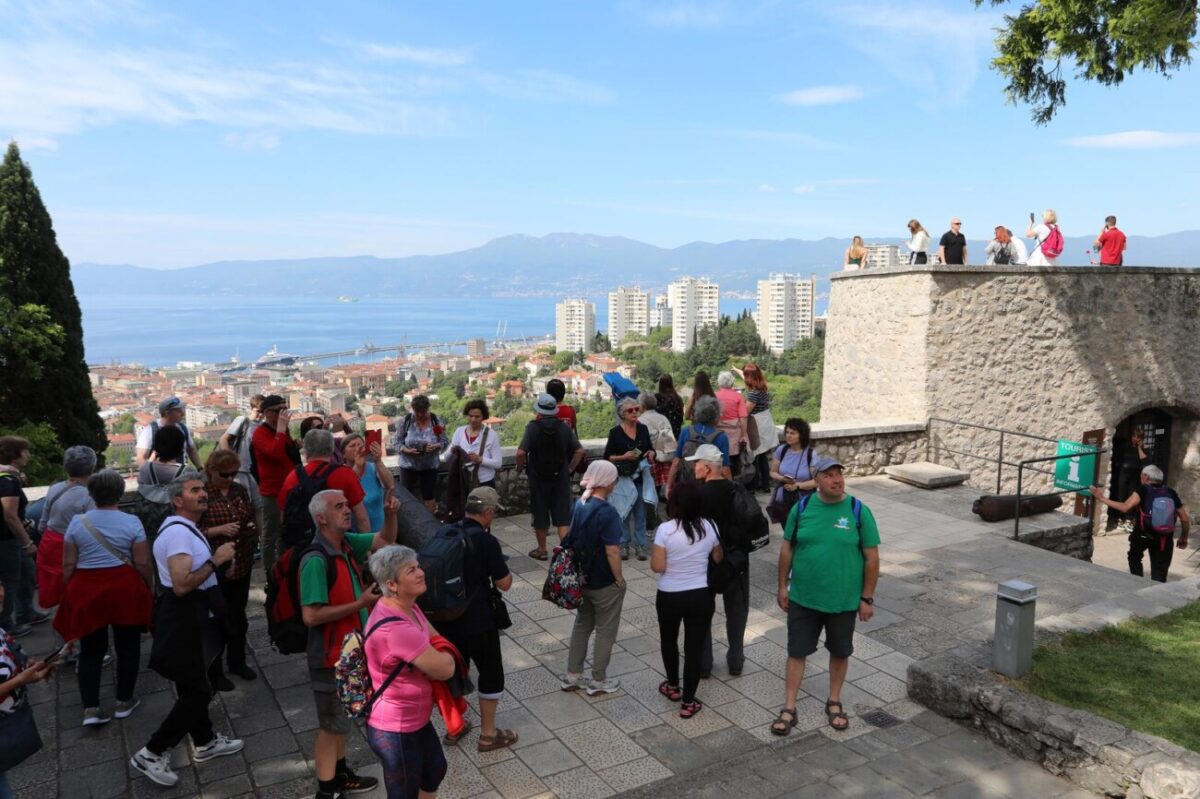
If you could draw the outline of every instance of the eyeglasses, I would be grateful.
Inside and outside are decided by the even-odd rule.
[[[234,479],[237,475],[237,471],[232,471],[230,472],[218,472],[219,476],[225,479]]]
[[[640,414],[640,409],[636,408],[630,408],[625,411],[627,414],[631,414],[635,415]]]

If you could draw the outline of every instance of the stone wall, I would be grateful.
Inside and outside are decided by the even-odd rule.
[[[1016,539],[1020,542],[1063,555],[1090,562],[1094,551],[1094,540],[1091,520],[1079,516],[1079,523],[1064,527],[1048,530],[1022,530]]]
[[[1189,506],[1200,499],[1200,437],[1195,425],[1184,425],[1200,415],[1200,322],[1200,271],[1189,269],[1141,268],[933,267],[917,266],[840,273],[832,276],[821,413],[825,423],[859,424],[881,419],[943,417],[1077,441],[1085,430],[1105,428],[1110,441],[1116,425],[1136,411],[1153,407],[1169,409],[1176,417],[1172,451],[1180,466],[1171,481]],[[995,455],[996,433],[962,430],[953,434],[959,449]],[[1053,444],[1012,443],[1011,460],[1053,453]],[[981,485],[995,482],[995,466],[960,460],[958,466],[972,471]]]
[[[944,656],[910,664],[908,671],[908,697],[938,713],[979,730],[1009,751],[1040,764],[1049,772],[1066,777],[1084,789],[1107,796],[1134,799],[1174,799],[1200,796],[1200,754],[1147,734],[1137,732],[1109,720],[1032,696],[1001,682],[999,678],[954,657]]]

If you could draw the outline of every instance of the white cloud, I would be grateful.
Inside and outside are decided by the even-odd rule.
[[[495,95],[517,100],[532,101],[575,102],[600,105],[611,103],[616,97],[612,89],[549,70],[525,69],[506,74],[487,72],[477,72],[472,75],[484,89]]]
[[[467,51],[416,47],[402,44],[390,45],[368,42],[355,46],[358,51],[367,58],[382,61],[402,61],[432,67],[449,67],[465,65],[472,59]]]
[[[1200,133],[1174,132],[1167,132],[1147,130],[1134,130],[1114,133],[1071,138],[1064,141],[1069,145],[1084,148],[1115,149],[1161,149],[1200,146]]]
[[[52,138],[37,136],[28,136],[17,134],[12,137],[23,151],[41,150],[54,151],[58,149],[58,141]]]
[[[862,90],[855,85],[824,85],[791,91],[778,96],[777,100],[785,105],[800,106],[813,106],[835,104],[849,102],[859,99],[863,96]]]
[[[624,8],[635,15],[644,23],[653,27],[672,28],[717,28],[722,27],[734,19],[733,7],[727,2],[700,2],[690,0],[686,1],[664,3],[646,2],[625,2]]]
[[[793,187],[792,192],[798,194],[805,194],[815,192],[817,187],[813,184],[803,184],[801,185],[797,185]]]
[[[773,193],[777,191],[776,187],[772,185],[764,183],[758,186],[758,191],[765,193]]]
[[[236,149],[251,151],[259,150],[270,151],[277,149],[280,143],[279,135],[257,132],[229,132],[222,138],[225,144]]]

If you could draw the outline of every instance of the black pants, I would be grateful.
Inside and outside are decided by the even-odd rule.
[[[246,665],[246,637],[248,626],[246,611],[252,575],[248,572],[243,577],[230,579],[222,578],[220,587],[226,602],[228,613],[225,620],[226,641],[225,646],[226,662],[230,670],[240,669]],[[216,662],[218,669],[220,662],[219,657]]]
[[[81,637],[78,665],[78,681],[82,703],[85,708],[100,707],[100,685],[103,660],[108,648],[108,628],[107,625]],[[139,669],[141,626],[112,625],[116,664],[116,680],[115,699],[123,702],[132,699]]]
[[[660,631],[661,651],[667,682],[674,687],[679,685],[679,662],[678,635],[681,622],[684,628],[684,669],[682,691],[682,701],[686,703],[694,702],[700,678],[704,646],[709,633],[715,608],[713,594],[707,587],[685,591],[671,592],[658,591],[656,597],[656,608]]]
[[[214,694],[206,675],[212,662],[219,659],[221,643],[221,633],[216,621],[210,619],[208,623],[198,630],[201,638],[201,660],[205,662],[189,678],[173,680],[177,697],[170,712],[150,738],[145,747],[154,755],[160,755],[173,747],[189,735],[197,748],[206,745],[214,739],[213,727],[209,714],[209,705]]]
[[[1143,554],[1149,552],[1151,580],[1161,582],[1166,582],[1169,567],[1172,561],[1175,545],[1173,536],[1155,536],[1146,537],[1134,532],[1129,538],[1128,562],[1131,574],[1138,576],[1143,576]]]
[[[763,452],[756,456],[754,460],[754,464],[756,472],[756,488],[763,491],[770,490],[773,486],[770,476],[770,452]]]
[[[726,619],[726,631],[728,644],[727,665],[731,672],[739,672],[745,667],[744,638],[748,618],[750,591],[748,569],[738,573],[738,579],[730,584],[723,593],[722,597]],[[705,642],[701,657],[701,674],[711,674],[713,664],[711,624],[705,630]]]

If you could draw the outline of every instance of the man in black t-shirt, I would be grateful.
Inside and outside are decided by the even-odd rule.
[[[939,254],[942,263],[948,265],[964,265],[969,261],[965,236],[961,232],[961,221],[956,218],[951,221],[951,229],[941,236]]]
[[[471,491],[466,500],[464,519],[460,522],[467,538],[463,569],[463,578],[469,602],[464,614],[456,620],[438,622],[438,631],[454,644],[468,664],[473,661],[478,672],[478,689],[481,724],[478,751],[490,751],[510,746],[517,741],[517,734],[510,730],[497,729],[495,724],[498,702],[505,688],[504,671],[499,633],[493,620],[492,587],[506,592],[512,586],[512,576],[503,557],[500,543],[490,532],[490,527],[500,508],[499,494],[492,487],[480,487]],[[452,739],[448,734],[445,741],[450,745],[466,734],[466,730]]]
[[[1139,510],[1129,541],[1128,561],[1131,574],[1143,577],[1143,555],[1149,553],[1152,581],[1166,582],[1174,548],[1187,549],[1190,526],[1190,518],[1178,494],[1165,484],[1162,470],[1154,465],[1147,465],[1141,472],[1141,485],[1123,502],[1118,502],[1103,496],[1103,489],[1099,486],[1092,486],[1090,490],[1093,496],[1107,506],[1122,513]],[[1147,528],[1155,499],[1168,498],[1175,506],[1170,532],[1162,533]],[[1176,520],[1182,528],[1177,543],[1174,538],[1174,524]]]
[[[725,555],[738,565],[738,580],[727,587],[723,595],[728,644],[727,665],[731,676],[741,675],[744,665],[743,642],[749,607],[749,545],[742,532],[734,523],[732,505],[735,488],[733,482],[725,476],[723,467],[723,452],[713,445],[701,445],[689,460],[694,461],[696,478],[699,482],[703,517],[712,520],[716,526]],[[701,675],[710,675],[712,668],[712,642],[711,630],[701,656]]]
[[[559,541],[566,537],[570,523],[571,503],[571,476],[584,453],[573,430],[557,416],[558,402],[547,392],[537,398],[534,407],[538,417],[528,423],[516,453],[516,464],[519,472],[526,472],[529,480],[529,500],[537,546],[528,553],[531,558],[544,561],[548,559],[546,538],[551,522],[557,527]]]

